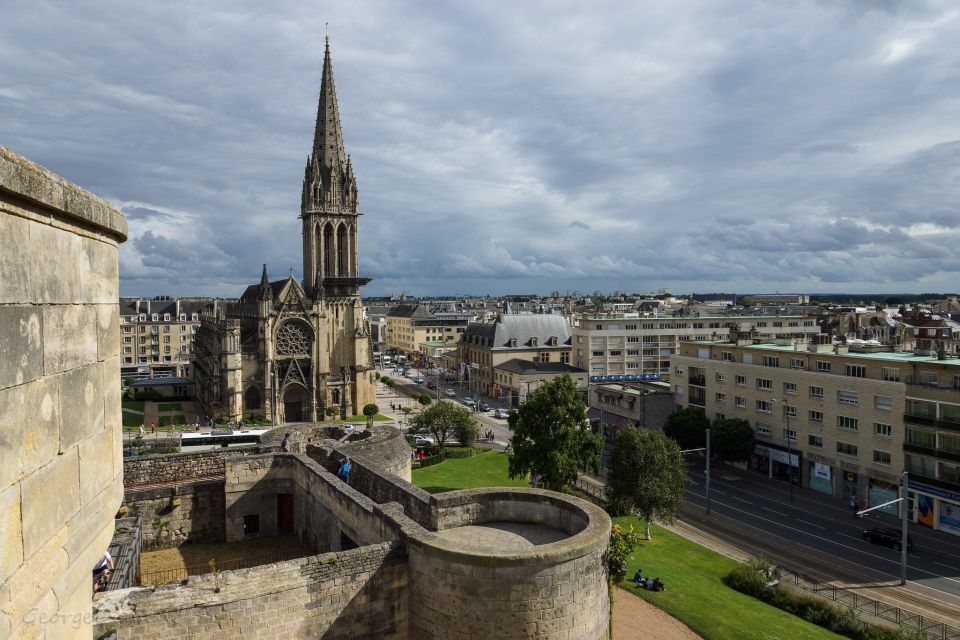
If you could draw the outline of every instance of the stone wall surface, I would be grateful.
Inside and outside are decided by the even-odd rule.
[[[179,584],[111,592],[99,597],[94,605],[95,637],[100,638],[115,632],[117,640],[155,638],[170,640],[202,638],[231,638],[265,640],[297,638],[322,638],[332,640],[363,638],[380,639],[404,639],[408,637],[407,566],[405,551],[399,543],[385,543],[333,554],[325,554],[248,569],[221,572],[218,579],[211,575],[189,577],[185,585]]]
[[[90,635],[91,570],[113,536],[114,518],[122,497],[118,279],[117,247],[126,239],[126,221],[115,207],[7,149],[0,146],[0,637],[82,637]]]
[[[224,458],[259,453],[258,446],[222,448],[192,453],[188,452],[169,455],[163,454],[131,457],[123,459],[124,484],[127,489],[138,487],[164,484],[185,483],[201,479],[222,478],[224,473]]]
[[[225,541],[225,497],[223,480],[207,480],[188,484],[139,489],[133,488],[124,493],[122,512],[127,516],[140,518],[142,530],[142,548],[149,551],[177,547],[185,543],[215,543]]]

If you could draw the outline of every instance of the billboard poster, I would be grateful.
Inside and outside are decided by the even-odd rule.
[[[948,531],[956,534],[960,534],[960,505],[941,500],[940,506],[939,525],[939,529]]]
[[[934,524],[934,499],[929,496],[921,494],[917,494],[916,499],[917,523],[933,528]]]

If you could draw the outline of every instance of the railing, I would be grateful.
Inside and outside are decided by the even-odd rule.
[[[930,619],[916,613],[865,596],[851,590],[828,584],[818,579],[788,568],[779,566],[781,584],[785,582],[841,604],[856,611],[864,612],[877,618],[898,625],[906,630],[918,633],[919,637],[940,640],[960,640],[960,628]],[[870,623],[860,621],[865,625]]]
[[[938,419],[934,417],[914,415],[914,414],[905,413],[903,416],[904,421],[917,424],[955,431],[960,431],[960,422],[956,422],[948,420]]]
[[[688,378],[689,384],[694,385],[701,386],[705,386],[705,375],[693,375]]]
[[[301,551],[292,550],[281,552],[277,552],[221,561],[215,564],[218,571],[241,569],[254,567],[303,557],[310,554]],[[183,580],[192,575],[199,575],[211,573],[210,563],[167,570],[142,573],[140,579],[141,585],[154,585],[174,581]]]

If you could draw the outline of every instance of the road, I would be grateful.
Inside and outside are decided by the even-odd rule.
[[[790,504],[786,485],[761,479],[748,472],[738,471],[743,477],[730,476],[729,470],[715,467],[711,475],[711,515],[705,515],[705,488],[702,468],[691,468],[691,480],[681,518],[720,539],[817,577],[857,584],[889,585],[893,581],[899,583],[900,553],[886,547],[866,542],[862,538],[863,530],[874,527],[898,526],[896,520],[883,514],[859,518],[807,490],[794,488],[795,502]],[[919,602],[936,598],[935,591],[944,594],[943,600],[960,606],[960,539],[910,524],[910,534],[915,546],[908,554],[908,580],[919,587],[918,593],[931,592],[918,598]]]

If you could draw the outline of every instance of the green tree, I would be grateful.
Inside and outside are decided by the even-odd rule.
[[[711,424],[699,407],[686,407],[675,411],[668,416],[663,427],[663,432],[677,443],[681,449],[692,449],[705,447],[705,431]]]
[[[598,469],[598,457],[603,445],[601,437],[590,431],[586,418],[586,411],[581,392],[568,375],[562,375],[539,387],[517,411],[511,411],[507,421],[514,435],[511,439],[512,452],[509,459],[509,473],[511,478],[523,477],[530,473],[547,489],[560,490],[576,480],[578,467],[595,471]]]
[[[754,431],[747,420],[739,418],[731,418],[716,421],[713,425],[711,431],[711,453],[721,460],[730,462],[732,470],[734,462],[747,462],[753,453],[755,446],[755,436]]]
[[[634,512],[646,521],[645,534],[647,540],[651,538],[650,523],[655,519],[670,522],[676,517],[683,502],[685,485],[687,478],[687,468],[677,443],[658,430],[628,426],[618,431],[610,459],[609,473],[605,491],[608,507],[615,516]]]
[[[417,398],[418,403],[423,406],[427,406],[431,404],[432,400],[430,396],[426,394],[421,393]]]
[[[378,414],[379,410],[378,405],[373,403],[369,403],[364,406],[362,410],[363,415],[367,416],[368,418],[372,418]]]
[[[410,432],[416,434],[428,434],[433,436],[438,446],[442,448],[450,438],[456,438],[462,445],[468,446],[477,427],[476,420],[467,408],[457,404],[446,402],[440,402],[432,405],[424,409],[412,418]]]

